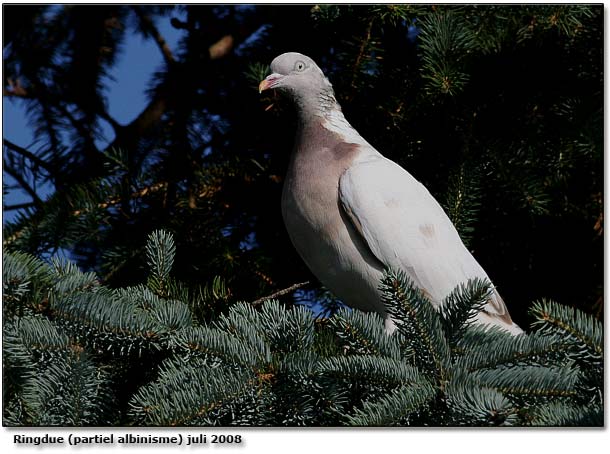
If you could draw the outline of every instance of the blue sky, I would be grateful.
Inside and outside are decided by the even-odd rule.
[[[147,100],[145,92],[152,74],[164,64],[162,56],[156,44],[151,40],[145,40],[139,36],[128,34],[128,38],[125,43],[110,78],[107,82],[106,90],[110,115],[121,124],[127,124],[137,116],[144,108]],[[10,141],[31,151],[36,151],[37,145],[34,141],[33,129],[29,124],[23,102],[19,99],[3,97],[2,115],[3,131],[3,137]],[[178,42],[184,32],[171,27],[170,16],[158,19],[157,26],[172,50],[176,51]],[[21,190],[10,190],[3,198],[3,204],[10,205],[29,201],[30,197]],[[110,125],[101,122],[103,136],[97,140],[97,144],[101,149],[114,138]],[[40,197],[44,199],[53,191],[52,184],[38,188]],[[3,222],[9,221],[15,217],[16,211],[3,212]],[[4,186],[13,184],[14,180],[3,172]]]

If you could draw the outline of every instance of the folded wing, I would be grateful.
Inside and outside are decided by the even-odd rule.
[[[340,203],[351,221],[378,260],[388,267],[405,271],[430,298],[435,306],[440,305],[442,301],[457,285],[475,277],[489,279],[486,273],[464,245],[451,221],[428,190],[399,165],[381,156],[374,156],[348,169],[341,177],[339,183]],[[495,291],[484,310],[491,319],[490,323],[516,326],[512,322],[502,299]]]

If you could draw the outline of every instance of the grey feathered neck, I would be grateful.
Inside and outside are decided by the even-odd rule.
[[[336,99],[332,87],[329,81],[329,87],[321,91],[321,92],[318,96],[319,106],[319,110],[322,117],[326,118],[334,108],[335,109],[341,111],[341,108]]]
[[[292,98],[301,121],[306,122],[317,119],[316,118],[325,120],[329,118],[332,112],[341,112],[341,107],[337,101],[331,84],[328,81],[328,85],[318,90],[317,94],[310,91],[302,93],[292,93]]]

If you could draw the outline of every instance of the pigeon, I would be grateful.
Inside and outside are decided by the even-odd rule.
[[[283,187],[281,205],[284,222],[294,247],[315,276],[337,297],[349,307],[380,314],[387,332],[392,333],[396,328],[382,301],[379,285],[385,269],[403,270],[437,309],[452,290],[472,278],[490,279],[487,274],[463,243],[456,229],[440,205],[425,187],[398,164],[386,158],[371,145],[348,123],[336,99],[332,85],[312,59],[300,53],[289,52],[277,56],[270,65],[271,73],[259,84],[259,92],[272,89],[284,96],[295,106],[298,118],[295,142]],[[488,301],[473,321],[479,324],[497,326],[513,334],[519,334],[523,331],[512,321],[504,302],[494,287]]]

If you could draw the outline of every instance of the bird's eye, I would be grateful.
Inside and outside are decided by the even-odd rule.
[[[306,68],[306,64],[302,61],[297,61],[294,68],[295,70],[300,72],[305,70]]]

